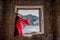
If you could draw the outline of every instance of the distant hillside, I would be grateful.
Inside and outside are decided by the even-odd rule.
[[[30,21],[30,25],[34,25],[34,22],[39,20],[39,17],[35,16],[31,14],[27,15],[19,15],[24,18],[28,18]]]

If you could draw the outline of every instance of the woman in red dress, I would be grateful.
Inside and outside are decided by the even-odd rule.
[[[16,36],[17,35],[22,35],[22,26],[25,25],[29,25],[28,17],[27,19],[24,19],[18,16],[18,13],[16,13],[16,17],[15,26],[15,31],[14,35]],[[21,25],[22,24],[24,25]]]

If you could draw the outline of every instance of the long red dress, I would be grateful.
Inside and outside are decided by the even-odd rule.
[[[17,16],[16,18],[15,29],[15,36],[18,35],[22,35],[22,25],[21,24],[25,25],[29,25],[28,18],[26,19],[22,19],[21,17]]]

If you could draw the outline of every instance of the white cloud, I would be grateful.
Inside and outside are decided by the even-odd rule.
[[[22,15],[27,15],[31,14],[36,16],[39,17],[39,10],[18,10],[18,13]]]

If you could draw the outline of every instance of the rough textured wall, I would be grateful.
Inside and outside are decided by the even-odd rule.
[[[3,7],[2,11],[3,9],[2,16],[2,21],[0,22],[2,22],[1,26],[2,24],[2,29],[0,30],[2,30],[1,34],[2,32],[1,36],[2,34],[1,39],[2,40],[13,40],[14,36],[14,32],[13,34],[14,30],[14,24],[15,20],[14,16],[14,12],[13,7],[14,9],[13,3],[12,5],[11,1],[6,2],[8,1],[3,1]]]
[[[57,32],[56,36],[57,34],[57,40],[60,40],[60,0],[56,0],[55,5],[55,11],[57,19],[56,18],[57,23],[56,21],[57,25],[57,29],[58,28]]]
[[[53,24],[51,20],[52,20],[52,16],[51,18],[52,14],[52,10],[51,1],[49,0],[35,0],[37,1],[33,0],[9,0],[11,1],[8,0],[4,1],[3,2],[3,11],[2,15],[3,14],[2,19],[3,25],[2,26],[3,30],[2,28],[3,32],[6,32],[4,33],[3,33],[2,40],[49,40],[53,40],[53,36],[52,31],[51,22]],[[25,6],[23,5],[28,6],[37,6],[35,5],[39,6],[37,5],[45,7],[44,8],[44,29],[45,33],[42,35],[34,35],[33,37],[29,38],[27,38],[19,36],[14,37],[14,27],[15,17],[15,13],[14,15],[15,11],[15,6],[22,6],[20,5]],[[3,38],[4,38],[5,39],[3,39]]]
[[[2,20],[2,12],[3,6],[3,2],[0,0],[0,40],[2,39],[2,23],[3,25]]]
[[[3,4],[1,0],[0,2],[0,25],[1,23],[1,19],[2,17],[1,18],[2,14],[2,4]],[[1,29],[1,24],[0,27]]]

